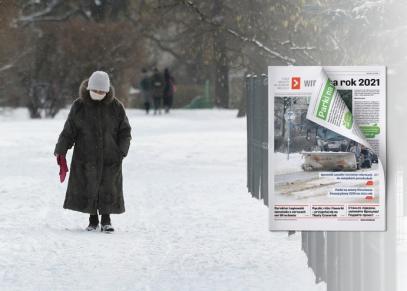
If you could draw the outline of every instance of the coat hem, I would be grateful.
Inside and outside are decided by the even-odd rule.
[[[67,206],[63,206],[63,208],[68,210],[80,212],[82,213],[93,214],[95,213],[95,210],[85,209],[81,209],[73,207]],[[125,212],[125,209],[119,210],[115,210],[107,211],[109,210],[100,211],[98,208],[98,212],[102,214],[121,214]]]

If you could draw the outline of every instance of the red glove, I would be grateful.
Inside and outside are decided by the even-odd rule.
[[[68,168],[66,160],[65,155],[62,155],[58,154],[57,157],[57,163],[60,167],[60,170],[59,174],[60,178],[60,182],[63,183],[65,179],[66,175],[67,172],[69,171]]]

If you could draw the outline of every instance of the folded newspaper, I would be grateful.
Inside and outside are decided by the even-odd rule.
[[[383,231],[386,227],[386,195],[385,188],[386,144],[386,71],[384,66],[271,66],[269,71],[269,182],[270,230]]]

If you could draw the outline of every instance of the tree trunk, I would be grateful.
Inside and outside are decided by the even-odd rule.
[[[227,63],[226,51],[218,51],[219,56],[216,61],[215,68],[215,105],[219,107],[225,108],[229,108],[229,67]]]
[[[229,108],[229,64],[227,54],[226,42],[225,38],[225,34],[221,29],[217,29],[214,33],[214,40],[213,49],[215,65],[215,78],[214,82],[215,90],[215,96],[214,100],[215,106],[223,108]],[[213,6],[213,10],[212,10],[214,19],[220,19],[220,21],[223,21],[223,17],[224,9],[223,5],[222,0],[215,0]]]

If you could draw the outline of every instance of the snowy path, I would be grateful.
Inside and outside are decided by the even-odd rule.
[[[275,175],[275,185],[278,186],[296,182],[298,183],[300,182],[304,182],[319,178],[319,172],[315,172],[309,171],[311,172],[303,171],[298,171],[300,172],[295,172],[277,175]]]
[[[55,120],[41,120],[29,121],[19,113],[16,117],[3,118],[0,122],[0,196],[2,201],[0,211],[0,290],[211,290],[306,290],[324,290],[323,285],[314,285],[312,271],[306,267],[306,257],[300,250],[300,238],[298,234],[288,238],[286,233],[270,233],[267,229],[267,208],[246,193],[246,167],[245,120],[235,118],[235,111],[176,111],[168,116],[145,116],[141,111],[129,110],[128,114],[133,128],[133,141],[128,158],[124,162],[124,182],[126,214],[112,216],[112,221],[117,230],[115,234],[88,233],[83,230],[87,223],[87,215],[61,209],[67,182],[59,185],[57,168],[52,152],[59,132],[62,128],[66,111],[59,114]]]

